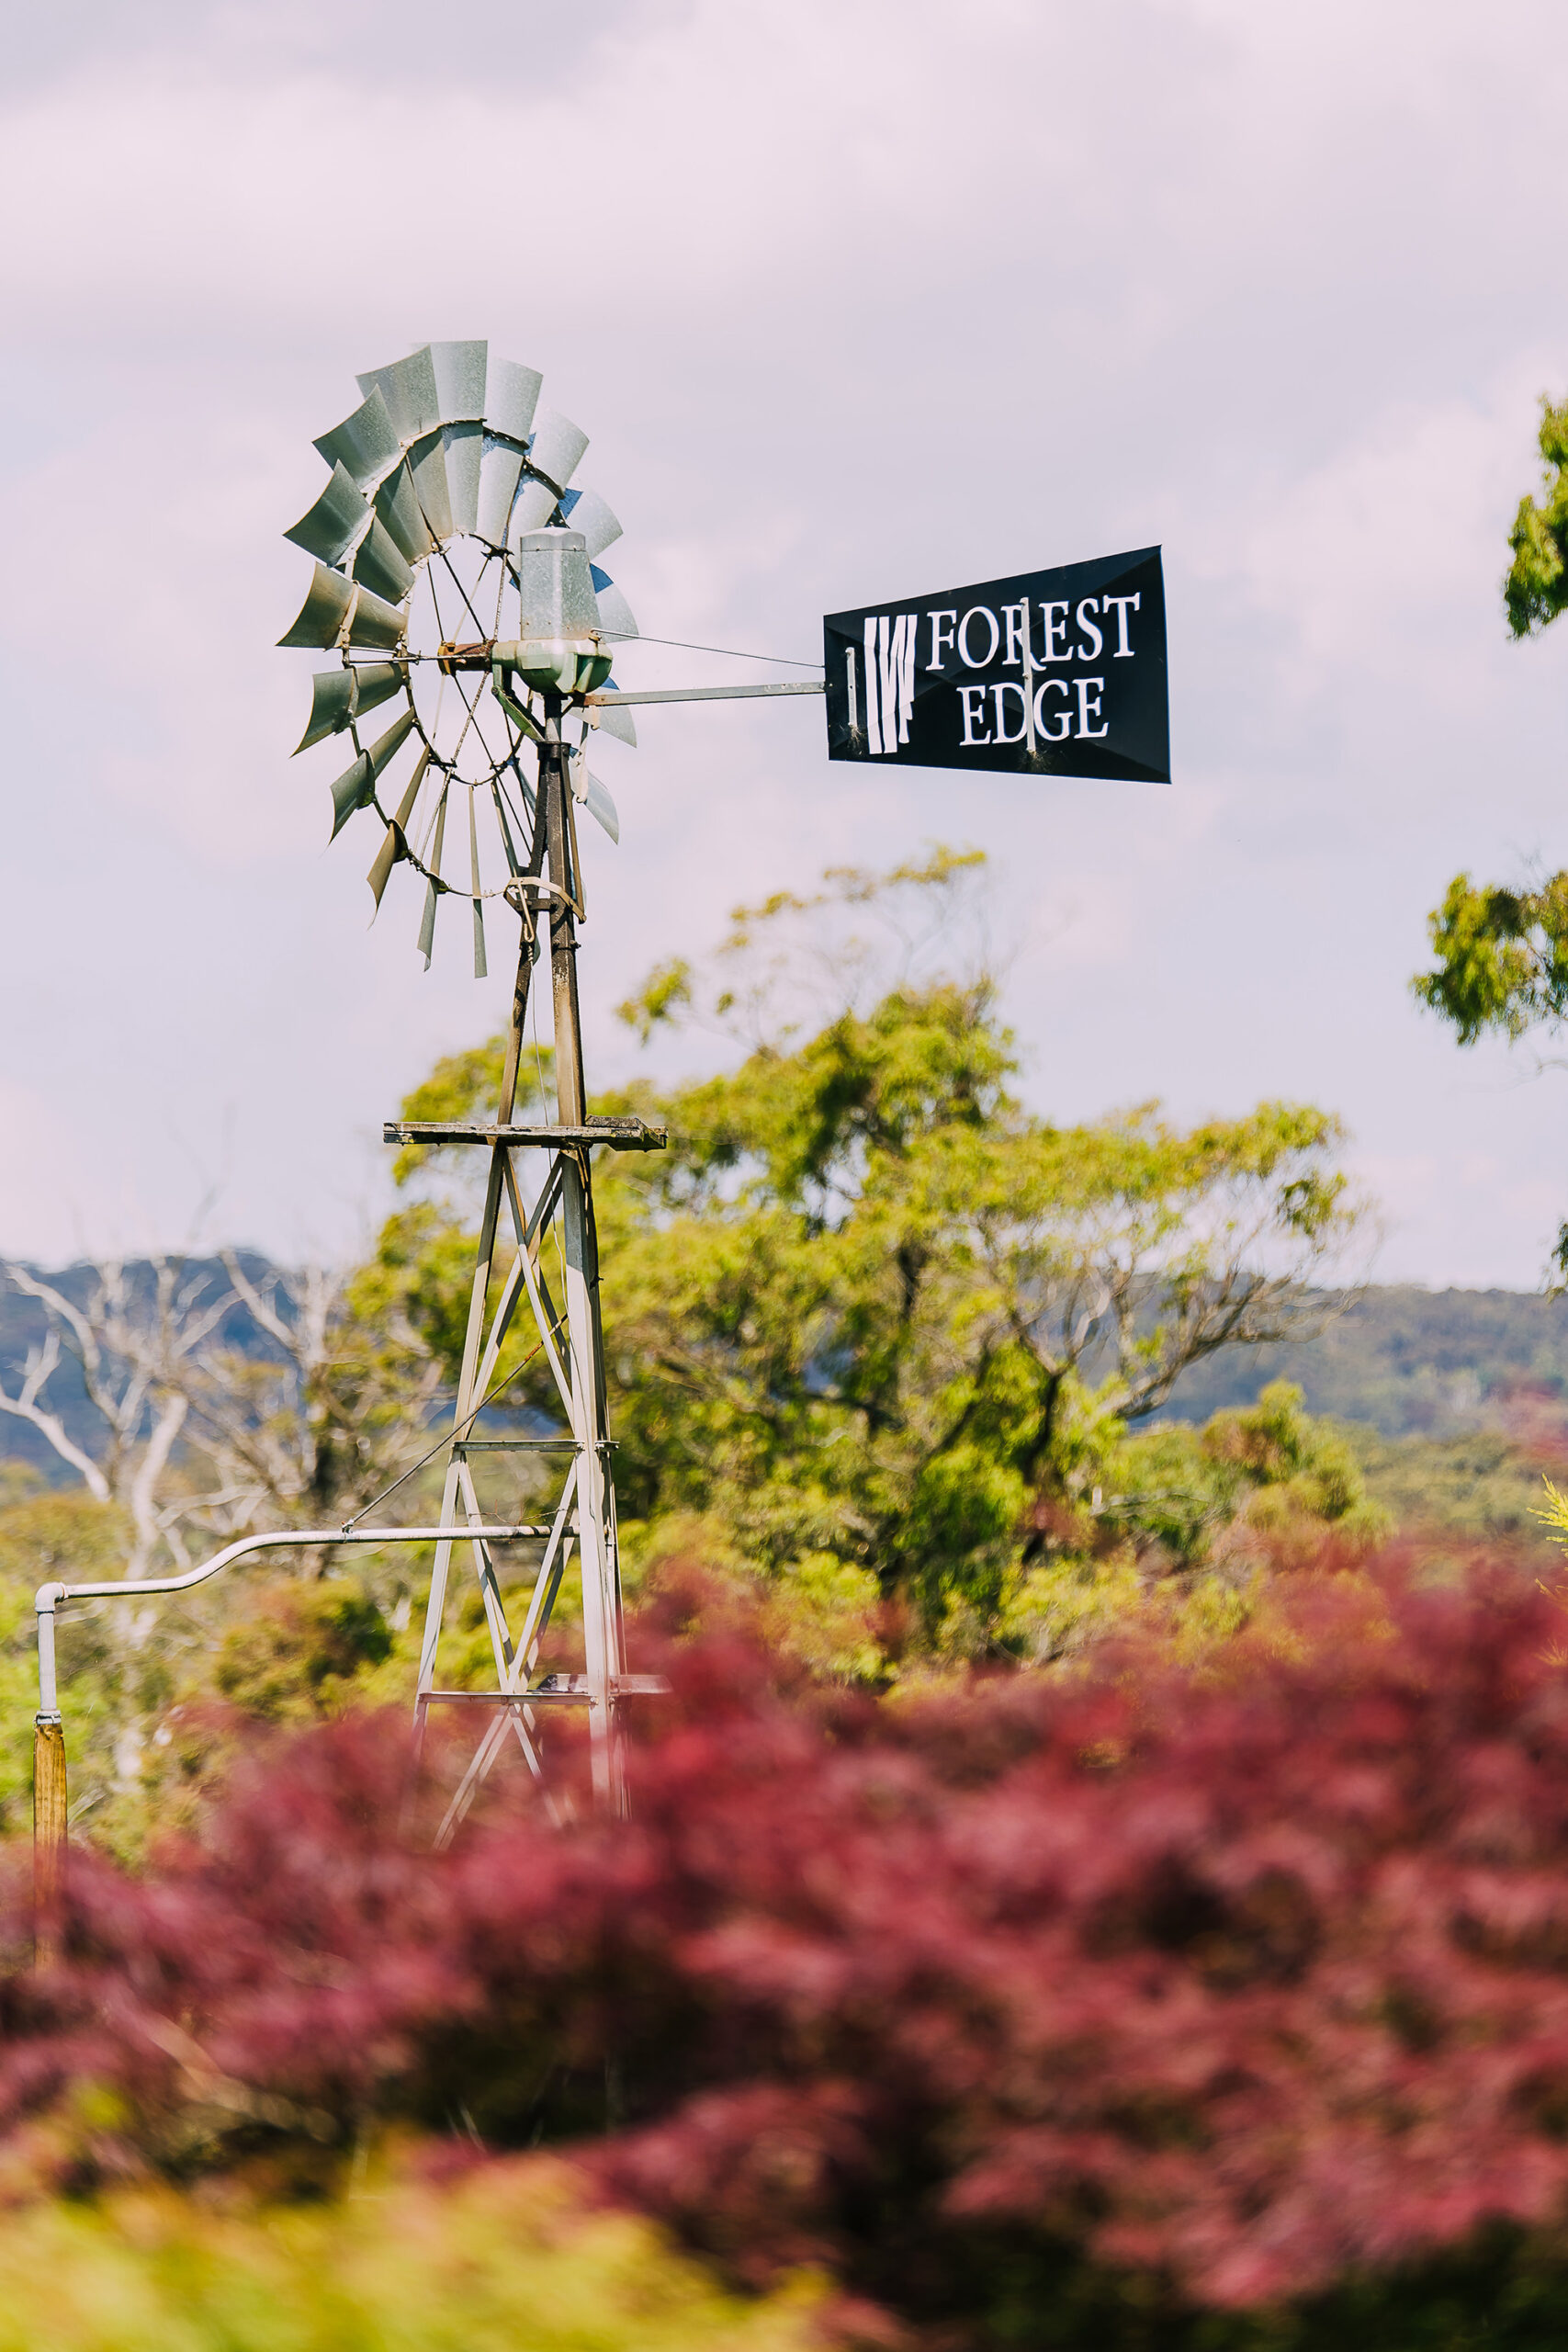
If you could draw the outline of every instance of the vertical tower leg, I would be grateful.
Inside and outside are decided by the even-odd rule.
[[[483,1520],[474,1473],[492,1453],[516,1452],[550,1463],[570,1456],[547,1539],[525,1622],[515,1645],[508,1627],[502,1589],[487,1547],[474,1540],[475,1565],[495,1653],[497,1689],[475,1695],[498,1707],[443,1824],[442,1839],[455,1827],[502,1746],[514,1733],[532,1769],[538,1771],[536,1717],[551,1702],[588,1703],[593,1785],[598,1804],[617,1815],[627,1808],[619,1707],[625,1662],[615,1508],[611,1484],[596,1234],[593,1217],[576,972],[576,919],[582,906],[565,752],[555,711],[540,751],[534,837],[528,869],[509,892],[522,912],[525,930],[482,1216],[440,1523],[453,1532],[436,1545],[421,1656],[415,1713],[421,1738],[431,1703],[457,1703],[471,1695],[435,1688],[453,1546]],[[535,945],[534,922],[548,902],[558,1128],[534,1129],[528,1140],[553,1146],[555,1154],[531,1214],[525,1216],[505,1130],[512,1125]],[[525,1301],[570,1431],[570,1440],[474,1435],[513,1314]],[[581,1567],[584,1672],[531,1688],[529,1679],[575,1538]],[[514,1226],[517,1252],[493,1306],[491,1297],[503,1203]],[[558,1214],[561,1297],[554,1302],[540,1247],[544,1230]]]
[[[607,1447],[597,1390],[602,1344],[592,1280],[592,1202],[579,1167],[568,1165],[563,1197],[567,1310],[571,1337],[571,1380],[580,1446],[576,1470],[586,1674],[588,1679],[594,1789],[600,1803],[617,1815],[626,1812],[625,1773],[616,1709],[616,1687],[624,1668],[617,1566],[614,1552],[615,1534],[607,1504]]]
[[[455,1435],[461,1437],[473,1414],[477,1401],[474,1392],[485,1330],[485,1311],[491,1282],[505,1164],[503,1148],[494,1148],[491,1153],[456,1405]],[[428,1598],[416,1690],[416,1739],[422,1747],[426,1717],[426,1695],[433,1686],[453,1544],[444,1539],[436,1547]],[[460,1492],[462,1463],[455,1450],[446,1468],[439,1525],[457,1524],[457,1507]]]
[[[563,1209],[566,1302],[571,1352],[570,1374],[579,1452],[577,1465],[579,1534],[594,1786],[600,1803],[617,1815],[626,1812],[626,1792],[615,1688],[624,1668],[619,1579],[613,1516],[607,1506],[608,1446],[596,1245],[586,1150],[563,1156]],[[557,719],[541,754],[540,780],[552,891],[550,906],[551,972],[555,1023],[558,1115],[563,1127],[581,1126],[586,1110],[577,978],[574,904],[580,904],[565,752]]]

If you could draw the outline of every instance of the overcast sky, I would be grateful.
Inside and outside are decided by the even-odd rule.
[[[622,808],[622,846],[593,838],[582,967],[591,1083],[627,1073],[637,1048],[609,1011],[653,960],[713,938],[735,899],[945,838],[992,853],[1031,1101],[1065,1119],[1159,1095],[1184,1119],[1285,1094],[1338,1109],[1386,1220],[1382,1278],[1531,1287],[1568,1199],[1568,1080],[1493,1048],[1464,1054],[1408,998],[1428,910],[1452,873],[1568,863],[1568,636],[1510,645],[1497,595],[1513,505],[1534,480],[1537,398],[1568,390],[1561,158],[1568,56],[1546,0],[597,0],[597,6],[55,4],[9,19],[0,138],[6,560],[0,579],[6,744],[0,1250],[43,1259],[186,1239],[213,1191],[205,1231],[290,1256],[358,1247],[386,1202],[381,1123],[434,1057],[500,1025],[505,981],[474,982],[458,938],[423,972],[415,892],[393,889],[373,931],[358,832],[327,849],[331,745],[294,761],[313,660],[272,650],[299,604],[307,561],[280,539],[323,479],[310,442],[355,404],[354,377],[432,336],[488,336],[592,435],[582,469],[626,526],[612,565],[647,632],[813,659],[822,612],[1162,542],[1170,614],[1173,787],[829,768],[814,701],[660,711],[603,764]]]

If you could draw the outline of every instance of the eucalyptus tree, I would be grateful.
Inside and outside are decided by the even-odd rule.
[[[645,1041],[682,1028],[721,1044],[725,1068],[669,1084],[643,1079],[599,1102],[668,1127],[666,1153],[615,1156],[595,1180],[616,1484],[624,1521],[700,1513],[718,1521],[750,1559],[779,1573],[823,1556],[853,1564],[932,1616],[953,1602],[989,1607],[1052,1496],[1088,1491],[1115,1436],[1167,1401],[1182,1369],[1224,1347],[1258,1345],[1317,1328],[1325,1309],[1314,1288],[1356,1243],[1364,1217],[1337,1163],[1343,1134],[1330,1113],[1283,1102],[1185,1128],[1145,1102],[1095,1123],[1061,1125],[1027,1111],[1015,1090],[1020,1063],[984,937],[954,960],[978,857],[943,853],[883,876],[840,869],[810,899],[784,892],[737,917],[710,961],[661,965],[621,1011]],[[407,1292],[430,1343],[450,1362],[460,1334],[455,1283],[465,1204],[426,1195],[391,1221],[382,1244],[390,1262],[423,1268]],[[441,1066],[406,1108],[410,1119],[477,1115],[499,1083],[499,1043]],[[539,1366],[516,1356],[509,1368],[518,1403],[549,1410]]]

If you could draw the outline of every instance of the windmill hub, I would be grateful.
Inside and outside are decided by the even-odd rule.
[[[473,642],[444,641],[438,649],[436,657],[441,673],[450,677],[460,672],[489,672],[497,657],[497,641],[491,638]]]

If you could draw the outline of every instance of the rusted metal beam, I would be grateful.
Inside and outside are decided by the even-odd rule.
[[[654,1150],[667,1148],[668,1130],[652,1126],[637,1117],[589,1119],[581,1125],[524,1125],[473,1122],[386,1122],[383,1139],[388,1143],[430,1145],[448,1143],[541,1147],[557,1149],[604,1144],[620,1150]]]
[[[493,651],[496,640],[490,639],[474,642],[443,642],[438,650],[436,660],[441,672],[447,676],[460,671],[488,671],[492,667]]]
[[[539,1684],[513,1690],[429,1690],[420,1694],[419,1704],[486,1705],[499,1707],[529,1706],[536,1704],[591,1704],[593,1693],[590,1679],[584,1675],[552,1675]],[[671,1685],[662,1676],[621,1675],[611,1678],[610,1688],[614,1697],[669,1695]]]
[[[63,1728],[57,1710],[35,1717],[34,1775],[34,1859],[35,1956],[39,1966],[50,1966],[58,1956],[58,1908],[64,1876],[68,1826],[67,1769]]]

